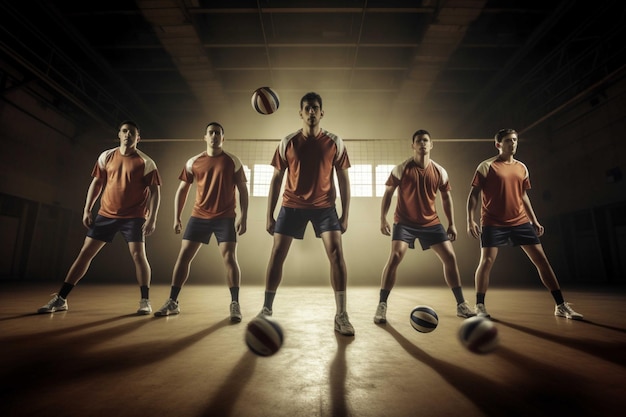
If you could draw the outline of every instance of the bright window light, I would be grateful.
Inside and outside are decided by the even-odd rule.
[[[349,175],[351,187],[351,196],[358,197],[372,197],[372,164],[358,164],[356,165],[352,165],[349,170]]]
[[[246,178],[248,182],[247,183],[248,192],[250,190],[251,172],[250,168],[246,165],[244,163],[243,167]]]
[[[385,184],[391,172],[395,165],[386,165],[382,164],[376,166],[376,197],[382,197],[386,188]]]
[[[270,165],[264,164],[254,164],[252,196],[257,197],[267,197],[269,193],[270,182],[274,172],[274,167]]]

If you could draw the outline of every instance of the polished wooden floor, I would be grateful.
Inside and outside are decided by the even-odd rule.
[[[333,331],[334,300],[330,287],[279,287],[274,306],[274,317],[286,332],[282,349],[272,357],[255,357],[244,344],[245,323],[261,310],[263,287],[242,287],[240,298],[244,320],[238,325],[228,321],[229,294],[226,287],[186,285],[180,296],[181,315],[165,318],[135,315],[139,293],[136,285],[94,285],[85,280],[69,295],[69,312],[41,315],[33,314],[58,288],[58,284],[0,284],[0,346],[1,416],[78,416],[82,417],[165,416],[319,417],[492,416],[622,416],[626,405],[626,292],[621,289],[564,289],[565,296],[586,319],[580,323],[554,317],[551,296],[543,288],[490,289],[486,302],[499,331],[500,345],[493,353],[482,355],[470,353],[458,341],[456,334],[463,319],[456,317],[452,294],[446,287],[397,287],[390,296],[387,325],[375,325],[372,319],[377,304],[378,287],[354,287],[348,289],[348,308],[357,336],[344,338]],[[418,333],[408,324],[409,311],[417,304],[431,305],[439,314],[440,324],[431,334]],[[170,292],[167,286],[151,287],[152,308],[159,308]],[[466,297],[473,302],[473,291],[466,289]]]

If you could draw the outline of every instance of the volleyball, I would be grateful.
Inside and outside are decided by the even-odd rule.
[[[458,331],[458,338],[463,346],[473,353],[484,354],[491,352],[496,349],[499,344],[498,330],[494,323],[486,317],[475,316],[464,320],[461,325]]]
[[[422,333],[427,333],[431,332],[437,328],[438,322],[438,316],[434,309],[428,306],[424,305],[418,305],[411,311],[410,318],[410,322],[413,328],[418,331]]]
[[[251,99],[251,103],[254,110],[260,114],[265,115],[269,115],[277,111],[279,107],[280,102],[278,94],[270,87],[260,87],[253,92]]]
[[[245,340],[246,344],[251,351],[257,355],[262,356],[270,356],[274,354],[281,348],[283,341],[283,332],[281,326],[273,319],[267,316],[259,315],[250,321],[247,326],[245,334]]]

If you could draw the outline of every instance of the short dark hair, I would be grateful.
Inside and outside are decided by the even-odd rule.
[[[500,143],[504,137],[510,134],[517,134],[516,130],[511,128],[507,128],[505,129],[501,129],[496,133],[494,139],[495,137],[496,142]]]
[[[413,134],[412,138],[412,142],[414,142],[416,137],[422,135],[428,135],[429,137],[431,136],[429,132],[428,131],[423,129],[419,129]]]
[[[308,92],[301,98],[300,105],[300,109],[303,109],[303,106],[305,102],[311,102],[316,101],[320,104],[320,109],[322,109],[322,100],[321,96],[317,93],[313,92]]]
[[[225,132],[225,131],[223,127],[220,123],[216,122],[210,122],[206,125],[205,130],[205,134],[206,132],[210,126],[215,125],[213,126],[217,126],[221,129],[222,133],[222,136]]]
[[[122,126],[125,124],[127,124],[135,127],[138,132],[140,131],[140,129],[137,123],[132,120],[126,119],[128,120],[124,120],[118,124],[118,131],[121,130]]]

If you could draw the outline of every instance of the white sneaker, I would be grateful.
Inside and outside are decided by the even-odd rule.
[[[354,336],[355,332],[353,327],[349,320],[347,312],[343,312],[336,315],[335,318],[335,331],[337,331],[341,334],[347,336]]]
[[[68,305],[67,300],[54,293],[54,297],[45,305],[41,307],[36,312],[40,314],[47,313],[52,313],[60,311],[68,311]]]
[[[387,323],[386,322],[386,317],[387,303],[385,302],[380,302],[376,310],[374,318],[374,323],[379,324]]]
[[[242,318],[242,316],[239,303],[236,301],[232,301],[230,305],[230,321],[233,322],[241,322]]]
[[[259,312],[258,316],[272,316],[273,312],[272,310],[264,306],[261,311],[262,312]]]
[[[471,317],[476,316],[476,312],[472,311],[469,305],[465,300],[463,303],[457,305],[457,313],[456,313],[458,317],[468,318]]]
[[[179,314],[180,313],[180,309],[177,301],[175,301],[170,298],[165,303],[161,308],[154,313],[154,315],[159,317]]]
[[[583,315],[574,311],[570,306],[570,304],[566,302],[563,303],[555,307],[555,316],[564,317],[568,319],[577,320],[583,320]]]
[[[147,315],[151,313],[152,313],[152,308],[150,302],[150,300],[146,298],[142,298],[139,303],[139,309],[137,310],[137,314],[140,315]]]
[[[488,313],[487,312],[484,303],[479,303],[475,305],[475,312],[478,317],[490,318],[490,314]]]

